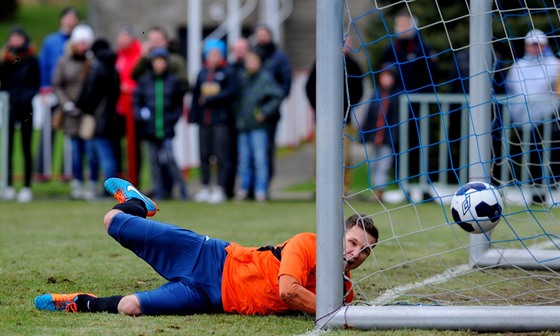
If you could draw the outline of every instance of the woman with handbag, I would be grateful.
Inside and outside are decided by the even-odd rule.
[[[94,40],[93,30],[87,25],[81,24],[75,27],[67,44],[67,49],[58,62],[53,79],[53,88],[59,102],[60,109],[57,113],[62,116],[61,126],[64,134],[70,138],[72,158],[72,177],[70,198],[75,199],[92,199],[95,195],[95,187],[98,177],[98,168],[90,140],[79,138],[79,130],[83,112],[77,107],[76,103],[82,90],[82,86],[88,74],[91,63],[90,48]],[[84,186],[84,170],[83,165],[84,157],[87,157],[89,164],[89,185]]]

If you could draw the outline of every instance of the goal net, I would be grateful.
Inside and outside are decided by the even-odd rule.
[[[361,73],[351,73],[343,67],[346,82],[339,89],[327,75],[318,80],[318,96],[317,131],[318,159],[317,163],[318,297],[317,326],[323,328],[392,329],[396,328],[461,329],[498,331],[560,330],[560,79],[560,13],[554,1],[461,1],[417,0],[413,1],[352,1],[333,5],[331,1],[318,1],[317,49],[319,66],[336,73],[342,58],[342,42],[329,43],[327,38],[348,40],[349,55],[362,65]],[[355,213],[372,218],[380,230],[380,240],[367,261],[351,275],[356,298],[351,306],[342,305],[341,283],[329,273],[339,271],[341,250],[331,247],[342,238],[339,229],[341,218]],[[451,214],[450,204],[456,189],[473,180],[492,184],[501,195],[503,206],[500,223],[492,231],[471,235],[457,225]],[[321,119],[339,116],[336,89],[350,91],[349,80],[357,77],[373,87],[358,103],[350,104],[343,125]],[[346,140],[343,150],[351,158],[343,164],[342,154],[332,148],[342,147],[341,137]],[[351,174],[353,184],[343,186],[343,174]],[[319,53],[335,53],[334,60]],[[342,168],[333,171],[329,164]]]

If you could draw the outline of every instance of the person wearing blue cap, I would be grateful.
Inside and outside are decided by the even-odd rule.
[[[185,182],[173,155],[172,140],[175,135],[174,127],[181,115],[182,111],[184,91],[180,79],[170,71],[169,60],[169,52],[165,47],[154,48],[150,53],[151,66],[150,71],[139,79],[137,88],[134,95],[133,105],[139,136],[146,142],[152,176],[153,198],[160,199],[172,196],[172,186],[178,187],[180,199],[187,199],[187,191]],[[164,183],[163,176],[164,171],[169,173],[172,182],[171,189]]]
[[[199,125],[199,138],[202,188],[195,196],[195,201],[199,202],[220,203],[227,199],[225,190],[230,177],[230,172],[233,168],[232,151],[232,131],[234,120],[234,107],[238,94],[237,75],[233,69],[226,61],[226,46],[222,40],[207,40],[203,49],[204,65],[198,75],[196,84],[193,90],[193,95],[189,121]],[[217,158],[218,174],[215,186],[211,189],[211,157]]]

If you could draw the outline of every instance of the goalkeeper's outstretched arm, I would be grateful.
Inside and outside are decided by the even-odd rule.
[[[316,309],[316,295],[302,286],[298,280],[292,276],[288,275],[281,275],[279,278],[279,292],[281,300],[295,310],[304,312],[315,315]]]

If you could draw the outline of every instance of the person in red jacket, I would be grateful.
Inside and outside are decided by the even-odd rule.
[[[316,313],[316,235],[312,233],[300,233],[276,246],[245,247],[236,243],[208,237],[183,228],[146,219],[146,216],[154,216],[158,210],[157,205],[125,180],[113,178],[105,181],[105,188],[120,202],[104,216],[104,223],[110,236],[144,260],[168,282],[155,289],[130,295],[98,298],[91,294],[78,293],[68,294],[44,294],[34,298],[35,307],[40,310],[79,312],[100,312],[119,313],[132,316],[145,315],[185,314],[223,312],[248,315],[286,314],[295,312]],[[368,258],[379,239],[379,233],[371,218],[355,214],[345,220],[344,250],[341,260],[340,276],[344,279],[346,303],[352,302],[353,296],[350,279],[350,271],[358,267]]]
[[[138,173],[139,169],[138,158],[138,143],[136,135],[133,107],[133,97],[137,84],[132,75],[134,69],[141,57],[142,53],[142,44],[140,40],[136,38],[130,27],[123,27],[119,32],[117,36],[117,54],[116,67],[120,77],[120,85],[121,93],[117,105],[117,114],[124,119],[124,130],[126,131],[127,145],[128,179],[137,186],[138,183]],[[120,150],[120,135],[115,143],[116,151]]]

